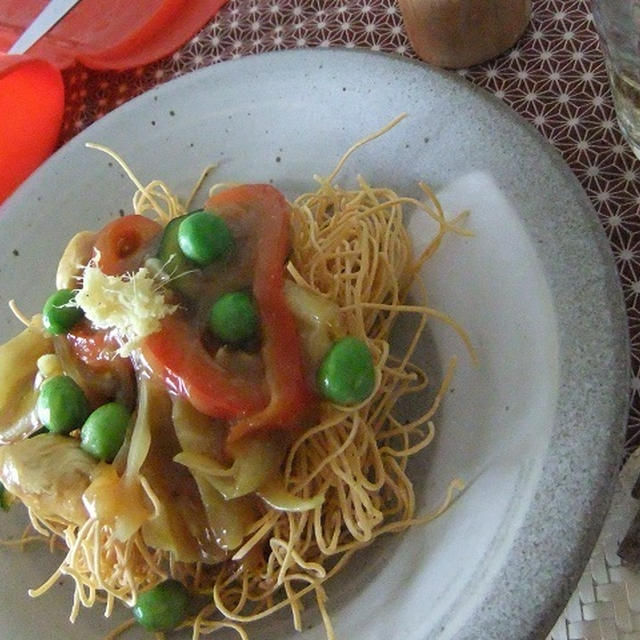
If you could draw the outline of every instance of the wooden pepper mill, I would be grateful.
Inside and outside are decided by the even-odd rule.
[[[409,38],[417,55],[426,62],[445,68],[461,68],[480,63],[496,56],[512,46],[523,33],[530,19],[531,0],[398,0]]]

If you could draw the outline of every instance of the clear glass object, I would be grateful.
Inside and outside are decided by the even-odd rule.
[[[623,134],[636,155],[640,159],[640,0],[592,0],[592,7],[595,25],[598,32],[605,56],[617,118]]]

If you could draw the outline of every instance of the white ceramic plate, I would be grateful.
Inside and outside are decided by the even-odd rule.
[[[2,208],[0,218],[0,338],[5,340],[20,329],[4,305],[12,297],[27,314],[38,311],[53,285],[56,262],[68,238],[79,229],[96,228],[130,207],[132,184],[107,157],[83,147],[90,140],[116,148],[144,182],[159,176],[185,196],[202,166],[220,160],[218,178],[249,182],[272,181],[290,197],[313,186],[312,175],[328,173],[347,146],[405,111],[409,116],[384,137],[359,151],[344,170],[343,182],[362,172],[369,180],[415,196],[422,178],[439,191],[449,211],[470,208],[475,239],[449,238],[425,272],[432,303],[464,324],[478,350],[480,364],[475,368],[451,329],[434,323],[427,355],[436,369],[455,353],[461,357],[456,380],[438,420],[439,435],[431,450],[412,467],[422,511],[438,505],[451,478],[460,476],[469,484],[465,493],[437,522],[378,542],[349,567],[330,590],[329,608],[339,637],[384,640],[543,638],[581,573],[606,511],[625,423],[628,376],[624,310],[608,246],[585,195],[554,151],[529,127],[500,104],[458,78],[396,57],[346,50],[313,50],[270,54],[228,62],[175,80],[132,101],[83,132],[45,164]],[[66,583],[35,602],[25,596],[26,587],[37,586],[56,563],[47,553],[3,551],[4,579],[0,635],[12,638],[94,638],[112,626],[96,611],[84,612],[74,628],[66,622],[71,590]],[[286,615],[264,624],[252,637],[310,640],[324,637],[313,612],[302,636],[293,632]],[[16,514],[2,517],[2,532],[17,530]],[[424,242],[422,227],[412,219],[415,242]]]

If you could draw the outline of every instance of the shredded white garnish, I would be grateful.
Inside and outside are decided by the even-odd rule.
[[[104,274],[99,267],[100,256],[97,251],[95,256],[83,270],[82,285],[75,297],[75,303],[83,309],[86,317],[97,329],[114,330],[121,343],[117,353],[125,357],[131,354],[140,344],[143,338],[159,330],[161,319],[175,312],[178,306],[166,303],[162,285],[149,269],[143,266],[135,272],[114,276]]]

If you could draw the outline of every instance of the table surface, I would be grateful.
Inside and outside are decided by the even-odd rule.
[[[492,92],[532,124],[560,152],[581,183],[595,207],[614,254],[627,307],[631,340],[631,407],[625,448],[629,454],[640,441],[640,243],[635,242],[640,229],[640,164],[622,138],[615,117],[602,56],[587,0],[533,0],[532,22],[516,46],[496,59],[458,72],[470,82]],[[270,51],[303,47],[358,47],[416,57],[409,42],[397,4],[392,0],[230,0],[200,33],[171,56],[147,66],[124,72],[99,72],[76,66],[64,71],[67,99],[61,144],[127,100],[159,84],[196,69],[230,59]],[[549,638],[556,640],[640,639],[640,579],[635,573],[615,571],[619,564],[611,550],[622,531],[608,527],[606,540],[600,542],[575,594]],[[612,584],[622,596],[612,599]]]

